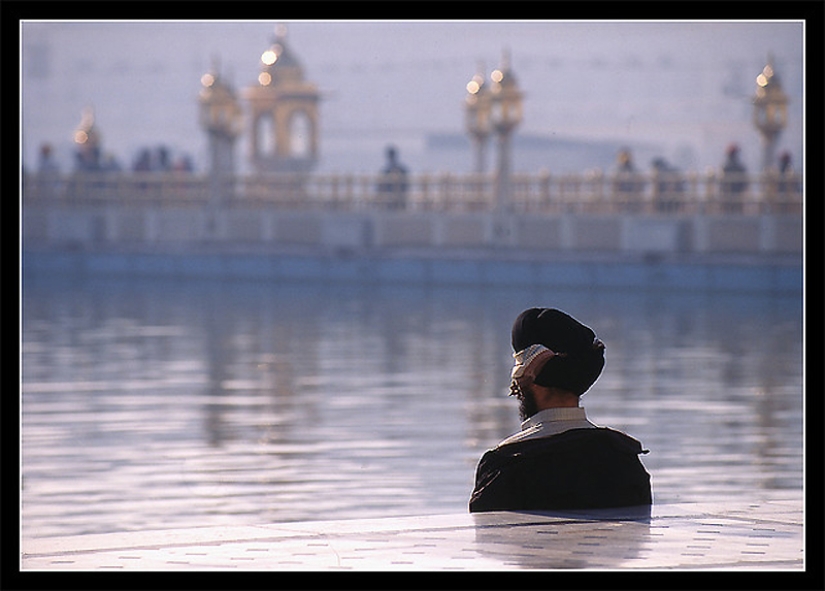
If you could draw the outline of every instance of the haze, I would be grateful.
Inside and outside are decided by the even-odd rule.
[[[28,21],[21,23],[22,139],[23,166],[35,168],[40,145],[51,143],[64,170],[72,170],[72,134],[85,107],[92,104],[106,151],[128,170],[140,148],[164,145],[191,157],[200,172],[208,166],[205,133],[199,128],[197,99],[201,76],[215,64],[237,91],[256,82],[261,54],[272,42],[276,25],[286,24],[289,46],[303,65],[306,79],[317,84],[324,96],[321,106],[321,159],[317,171],[376,172],[383,164],[383,146],[394,143],[411,172],[470,172],[473,156],[464,129],[464,87],[482,63],[486,74],[499,65],[504,49],[510,52],[512,69],[525,95],[524,120],[516,134],[513,168],[518,171],[610,169],[614,146],[631,145],[642,168],[657,154],[684,169],[702,170],[721,164],[728,143],[738,142],[749,170],[758,170],[761,152],[760,138],[751,121],[755,80],[770,54],[789,100],[789,125],[781,137],[777,153],[790,150],[796,167],[801,168],[803,141],[803,22],[395,21],[219,21],[125,22]],[[576,157],[550,156],[564,151],[546,149],[553,140],[604,146]],[[246,136],[238,142],[238,162],[243,168],[247,150]]]

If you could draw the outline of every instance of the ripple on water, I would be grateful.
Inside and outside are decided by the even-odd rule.
[[[24,536],[68,535],[122,530],[306,520],[375,517],[466,511],[476,463],[482,452],[518,428],[516,403],[506,395],[511,356],[508,331],[515,315],[529,305],[557,305],[592,325],[607,344],[606,372],[583,400],[592,421],[626,430],[652,451],[642,459],[653,475],[655,499],[662,502],[762,494],[802,488],[802,331],[798,305],[780,296],[691,296],[565,291],[511,293],[493,289],[380,289],[173,283],[82,282],[26,287],[23,320],[22,456]]]

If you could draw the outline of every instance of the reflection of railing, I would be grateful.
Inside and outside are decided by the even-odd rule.
[[[213,204],[306,209],[362,210],[376,208],[388,208],[415,211],[491,211],[495,204],[495,177],[484,174],[419,174],[408,177],[407,192],[401,196],[377,190],[381,179],[378,175],[335,174],[247,176],[217,181],[209,176],[175,173],[87,173],[64,176],[41,174],[25,174],[23,186],[23,203],[51,202],[72,205],[152,205],[178,207]],[[740,213],[744,214],[797,213],[802,211],[801,177],[797,174],[771,173],[733,177],[713,173],[702,175],[696,173],[610,174],[596,173],[553,175],[546,173],[512,175],[509,200],[514,211],[545,213],[631,213],[650,214]]]

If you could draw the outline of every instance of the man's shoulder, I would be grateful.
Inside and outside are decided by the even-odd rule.
[[[598,427],[594,428],[584,428],[570,429],[563,432],[545,437],[536,437],[502,444],[490,451],[498,455],[509,456],[542,453],[570,448],[595,447],[601,447],[608,446],[617,450],[631,452],[637,454],[644,453],[640,442],[626,433],[606,427]]]

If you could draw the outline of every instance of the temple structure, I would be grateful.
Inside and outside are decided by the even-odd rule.
[[[769,54],[767,63],[760,74],[756,77],[757,89],[753,101],[754,106],[753,121],[763,139],[763,152],[762,165],[763,171],[775,166],[775,153],[779,137],[787,125],[787,105],[789,100],[782,88],[780,81],[773,64],[773,58]]]
[[[210,173],[220,175],[231,175],[235,173],[235,162],[234,151],[235,141],[243,131],[243,115],[241,106],[232,87],[222,79],[218,68],[215,64],[212,70],[202,76],[201,80],[203,87],[199,95],[200,111],[200,125],[208,134],[210,150]]]
[[[285,27],[279,27],[270,47],[263,52],[260,59],[261,69],[255,84],[244,89],[242,95],[249,108],[249,133],[251,168],[258,173],[283,172],[309,172],[316,166],[319,155],[319,92],[315,84],[305,80],[303,68],[287,44]]]

